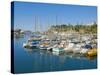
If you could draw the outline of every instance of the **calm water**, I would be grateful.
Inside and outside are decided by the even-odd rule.
[[[25,42],[27,38],[27,36],[24,37],[15,39],[14,40],[14,63],[15,73],[23,73],[36,72],[40,72],[57,71],[68,70],[72,70],[87,69],[93,69],[97,67],[97,60],[96,58],[92,59],[87,58],[83,57],[78,57],[74,56],[74,57],[64,54],[65,55],[56,55],[46,51],[37,49],[26,49],[22,47],[24,41]]]

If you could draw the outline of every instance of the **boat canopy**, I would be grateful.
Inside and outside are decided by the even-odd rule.
[[[31,44],[39,44],[39,41],[32,41]]]
[[[88,44],[84,46],[84,47],[88,49],[91,48],[92,48],[92,46]]]

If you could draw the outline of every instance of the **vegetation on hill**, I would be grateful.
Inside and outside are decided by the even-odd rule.
[[[79,24],[75,25],[67,24],[69,25],[64,24],[60,25],[54,25],[48,30],[52,31],[63,32],[72,31],[82,33],[97,33],[97,24],[95,23],[91,25],[81,25]]]

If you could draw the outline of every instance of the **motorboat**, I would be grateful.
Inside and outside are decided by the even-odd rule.
[[[40,41],[35,41],[37,40],[34,41],[23,43],[23,47],[28,48],[28,47],[32,48],[36,48],[38,46],[39,42]]]
[[[47,50],[47,48],[48,48],[50,43],[48,42],[50,41],[44,40],[43,41],[42,40],[38,46],[40,48],[38,49]]]
[[[87,56],[92,57],[97,55],[97,49],[96,48],[92,48],[94,49],[90,49],[87,53]]]
[[[65,52],[70,53],[68,52],[73,52],[73,49],[75,45],[74,43],[68,43],[70,44],[66,45],[65,49],[64,47]]]
[[[53,53],[60,54],[64,53],[64,48],[53,48],[52,51]]]
[[[81,49],[81,44],[77,44],[74,46],[73,53],[80,53]]]

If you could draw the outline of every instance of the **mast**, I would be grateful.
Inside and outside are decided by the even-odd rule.
[[[56,28],[55,29],[57,30],[57,21],[58,23],[57,19],[58,21],[57,16],[56,14],[56,27],[55,25]],[[55,32],[57,32],[56,38],[56,42],[58,38],[58,31]]]
[[[36,15],[35,17],[35,30],[34,28],[36,34]]]
[[[38,23],[37,25],[38,21],[38,17],[36,15],[35,18],[35,30],[34,28],[36,34],[38,31],[37,27],[38,29]]]
[[[58,20],[57,14],[56,16],[56,28],[55,28],[57,31]],[[58,33],[59,32],[57,32],[57,33]]]

